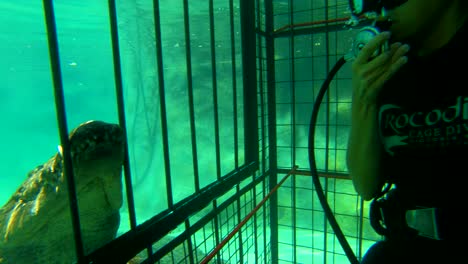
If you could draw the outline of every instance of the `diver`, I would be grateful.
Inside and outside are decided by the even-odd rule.
[[[383,4],[385,18],[390,27],[374,37],[360,50],[352,65],[352,80],[353,98],[351,114],[351,130],[348,144],[347,163],[355,189],[367,201],[372,200],[370,214],[372,227],[385,238],[371,246],[364,255],[361,263],[468,263],[466,245],[468,221],[463,218],[467,204],[468,187],[465,183],[468,176],[468,59],[468,0],[377,0],[373,1],[356,1],[358,9],[367,4]],[[375,56],[375,51],[381,48],[387,42],[389,48]]]

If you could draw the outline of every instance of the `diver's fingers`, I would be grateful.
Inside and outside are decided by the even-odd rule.
[[[382,87],[384,83],[392,77],[408,60],[409,59],[405,56],[402,56],[393,63],[391,65],[389,69],[375,81],[373,85],[375,85],[378,87]]]
[[[385,69],[382,67],[376,69],[368,74],[365,78],[361,78],[355,79],[358,83],[357,87],[359,88],[354,91],[354,98],[358,100],[367,104],[375,104],[377,96],[379,93],[382,87],[375,85],[376,80],[381,77]]]
[[[373,53],[386,41],[390,38],[390,32],[384,32],[379,34],[369,41],[362,49],[359,53],[355,60],[355,63],[360,64],[367,63],[372,56]]]
[[[380,88],[381,87],[374,87],[376,86],[375,83],[382,75],[384,75],[387,70],[386,67],[381,67],[377,68],[365,78],[370,85],[370,89],[374,89],[373,90]]]
[[[408,52],[410,48],[409,45],[405,44],[401,46],[400,46],[394,53],[392,57],[392,63],[395,63],[397,61]]]
[[[366,64],[361,66],[361,71],[364,77],[375,72],[375,69],[379,68],[389,63],[394,63],[409,50],[409,46],[406,44],[404,45],[398,42],[399,43],[393,43],[388,51],[385,52],[381,54]]]
[[[377,56],[377,57],[370,61],[366,64],[361,66],[361,69],[363,76],[366,76],[373,73],[377,69],[388,63],[389,63],[390,59],[391,59],[392,55],[390,51],[387,51]]]
[[[392,53],[393,55],[402,45],[402,43],[400,42],[394,42],[396,43],[392,43],[390,46],[390,50]]]

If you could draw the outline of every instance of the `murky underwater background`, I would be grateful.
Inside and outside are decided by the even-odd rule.
[[[0,194],[0,202],[5,202],[25,178],[29,171],[48,160],[57,150],[58,136],[47,41],[41,1],[31,1],[24,0],[15,2],[5,1],[0,2],[0,62],[2,128],[0,132],[2,148],[0,169],[3,173],[0,182],[2,190]],[[57,12],[57,20],[62,22],[59,28],[62,71],[66,98],[69,129],[88,119],[99,119],[117,123],[114,95],[112,90],[113,74],[107,58],[111,55],[108,41],[102,41],[106,34],[104,17],[97,15],[99,11],[92,0],[82,6],[56,6],[66,12]],[[80,18],[79,11],[92,10],[92,14]],[[91,3],[92,8],[85,7]]]

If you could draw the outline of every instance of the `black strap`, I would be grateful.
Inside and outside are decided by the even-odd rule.
[[[370,221],[371,225],[376,232],[388,239],[392,239],[396,238],[401,239],[410,238],[416,236],[418,232],[414,229],[408,226],[406,220],[406,211],[411,208],[405,206],[401,199],[400,200],[396,189],[392,189],[385,197],[380,198],[376,198],[371,202],[370,211]]]

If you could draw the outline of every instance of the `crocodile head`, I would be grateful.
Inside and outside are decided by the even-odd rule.
[[[0,210],[0,259],[5,263],[58,263],[68,263],[75,259],[74,231],[72,227],[67,180],[64,170],[62,149],[59,145],[59,151],[45,163],[32,170],[25,181]],[[121,174],[124,155],[124,134],[118,125],[95,121],[90,121],[80,125],[70,133],[70,151],[77,197],[80,225],[85,253],[89,253],[107,243],[115,237],[120,221],[119,210],[122,204],[122,183]]]

